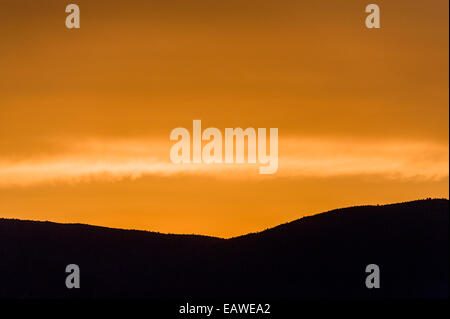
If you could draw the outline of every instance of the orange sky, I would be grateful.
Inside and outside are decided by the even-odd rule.
[[[0,0],[0,217],[84,223],[176,233],[197,233],[227,237],[260,230],[306,215],[344,206],[396,202],[428,197],[448,197],[449,78],[448,1],[374,1],[381,7],[381,30],[367,30],[364,25],[366,1],[275,1],[271,0],[189,1],[174,0],[142,1],[75,1],[81,8],[81,30],[65,29],[65,1]],[[203,127],[216,127],[223,131],[225,127],[279,128],[279,170],[271,176],[259,175],[256,168],[245,165],[175,166],[169,161],[170,133],[174,127],[185,127],[191,131],[193,119],[201,119]]]

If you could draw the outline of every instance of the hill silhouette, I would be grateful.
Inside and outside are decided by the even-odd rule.
[[[304,218],[261,232],[228,239],[191,235],[174,235],[140,231],[115,229],[85,225],[0,219],[0,298],[221,298],[340,299],[401,298],[449,298],[449,222],[448,199],[431,199],[381,206],[363,206],[340,209]],[[66,289],[65,284],[65,266],[73,263],[79,265],[81,270],[81,289]],[[365,285],[365,266],[376,263],[381,269],[381,289],[367,289]]]

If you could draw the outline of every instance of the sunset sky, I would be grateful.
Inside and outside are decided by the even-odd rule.
[[[448,1],[371,1],[204,0],[110,1],[0,0],[0,217],[82,223],[174,233],[192,233],[228,237],[261,230],[308,215],[344,206],[390,203],[430,197],[449,197],[449,56]],[[203,128],[216,127],[222,131],[228,127],[279,128],[279,168],[275,175],[260,175],[255,167],[243,164],[177,165],[170,162],[170,131],[179,126],[192,131],[192,122],[201,119]],[[365,24],[365,5],[375,3],[381,7],[381,29],[366,29]],[[81,11],[81,29],[65,28],[65,6],[70,3],[79,4]]]

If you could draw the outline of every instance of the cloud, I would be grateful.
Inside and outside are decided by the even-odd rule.
[[[168,141],[147,139],[121,140],[103,140],[95,139],[80,141],[59,141],[61,152],[48,154],[30,154],[19,159],[0,157],[0,187],[31,186],[46,183],[80,183],[96,181],[119,181],[125,179],[135,179],[147,176],[164,176],[168,178],[181,175],[196,176],[207,176],[223,179],[236,179],[249,178],[256,179],[317,177],[322,178],[341,176],[377,176],[390,179],[441,180],[448,177],[449,150],[447,145],[416,141],[370,141],[293,138],[279,139],[279,169],[276,174],[267,176],[258,174],[258,164],[172,164],[169,159],[169,151],[172,144]]]

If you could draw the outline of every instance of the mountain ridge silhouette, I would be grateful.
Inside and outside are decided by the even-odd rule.
[[[165,234],[138,230],[126,230],[80,224],[61,224],[49,222],[23,221],[15,219],[0,219],[0,298],[241,298],[322,299],[449,298],[448,261],[448,199],[429,199],[387,205],[371,205],[343,208],[305,217],[256,233],[252,233],[228,239],[198,235]],[[72,263],[79,265],[81,270],[81,289],[67,289],[65,285],[65,266]],[[368,289],[365,285],[365,266],[373,263],[380,266],[381,289]]]

